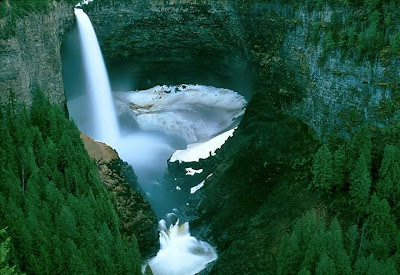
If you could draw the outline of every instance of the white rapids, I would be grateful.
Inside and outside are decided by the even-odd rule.
[[[148,262],[154,275],[190,275],[198,273],[205,268],[207,264],[217,259],[217,255],[214,248],[206,242],[199,241],[194,237],[190,235],[189,229],[189,225],[187,222],[180,225],[178,220],[175,225],[171,225],[168,230],[164,220],[160,220],[159,224],[160,238],[160,250],[155,257],[148,261]]]

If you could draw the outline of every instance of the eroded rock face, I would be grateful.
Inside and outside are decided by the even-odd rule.
[[[10,37],[6,39],[0,38],[0,103],[8,102],[9,96],[10,89],[15,93],[15,100],[19,103],[25,102],[29,105],[32,101],[32,91],[38,87],[42,89],[53,104],[54,103],[63,106],[65,102],[63,83],[61,71],[61,62],[60,47],[65,34],[69,31],[74,21],[73,10],[71,4],[53,1],[49,11],[40,13],[33,12],[16,21],[16,35]],[[9,24],[4,17],[0,22],[0,31],[4,31],[4,28],[10,28]]]
[[[141,254],[145,258],[149,257],[157,252],[159,248],[157,225],[157,219],[148,202],[144,200],[142,196],[138,191],[138,187],[135,174],[131,166],[121,160],[116,152],[110,147],[103,143],[95,141],[86,135],[81,133],[81,138],[89,155],[97,164],[101,181],[105,186],[107,190],[114,194],[116,200],[117,210],[119,216],[121,233],[129,239],[134,235],[136,236]]]
[[[88,12],[93,24],[111,74],[130,75],[137,75],[135,82],[135,89],[146,89],[159,84],[174,85],[183,83],[190,84],[201,84],[232,89],[245,92],[249,85],[246,73],[249,69],[246,55],[246,49],[242,39],[244,30],[237,19],[236,10],[230,1],[164,1],[140,0],[131,2],[113,1],[105,5],[93,3],[89,8]],[[119,89],[118,83],[112,83],[115,89]],[[112,66],[118,66],[118,70],[113,71]]]
[[[120,64],[122,60],[131,62],[132,66],[124,67],[115,74],[139,75],[135,81],[140,89],[148,88],[157,84],[167,84],[171,85],[195,79],[200,83],[215,86],[221,85],[239,92],[246,93],[257,91],[274,95],[277,105],[281,105],[286,112],[299,118],[314,129],[318,136],[323,137],[330,133],[339,133],[345,137],[359,125],[367,121],[379,127],[386,124],[388,115],[385,110],[385,102],[392,98],[392,88],[400,82],[398,60],[394,59],[387,59],[384,52],[373,62],[342,59],[340,50],[329,54],[325,62],[319,62],[322,55],[322,43],[325,33],[321,31],[318,45],[312,42],[313,26],[318,23],[329,23],[334,12],[340,14],[344,12],[338,7],[327,7],[320,11],[309,12],[306,8],[300,5],[296,7],[267,1],[152,1],[143,1],[121,2],[111,1],[106,4],[93,5],[88,11],[97,33],[109,67]],[[210,73],[201,76],[197,74],[199,68]]]

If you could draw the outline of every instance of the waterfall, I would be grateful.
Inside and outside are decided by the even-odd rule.
[[[118,124],[109,81],[106,68],[97,38],[90,20],[86,13],[81,9],[75,7],[74,12],[76,17],[79,33],[85,73],[86,83],[86,92],[89,104],[86,108],[90,118],[91,128],[91,134],[94,139],[104,142],[110,145],[116,145],[119,134]]]
[[[207,243],[202,241],[199,241],[194,237],[190,235],[189,226],[187,222],[180,225],[178,221],[168,229],[164,220],[160,220],[159,224],[160,238],[160,250],[157,255],[148,262],[154,275],[187,275],[196,274],[205,268],[207,264],[217,259],[217,255],[213,247]]]
[[[169,152],[165,158],[169,157],[173,152],[172,148],[165,141],[161,142],[148,134],[142,135],[141,131],[120,136],[116,113],[107,72],[103,58],[94,29],[89,18],[81,8],[75,8],[74,12],[76,17],[79,33],[81,50],[83,59],[86,83],[86,95],[82,98],[75,99],[74,105],[79,106],[71,113],[74,120],[81,112],[86,111],[89,115],[89,125],[83,129],[95,139],[107,143],[117,150],[122,157],[132,164],[132,156],[139,156],[145,166],[155,166],[157,161],[148,158],[149,153],[144,150],[141,154],[141,149],[149,148],[156,151]],[[160,250],[154,258],[150,259],[148,263],[155,275],[186,275],[195,274],[206,268],[207,264],[217,259],[216,251],[210,244],[198,240],[189,234],[189,223],[179,224],[179,220],[167,229],[166,222],[162,219],[159,223],[160,239]],[[78,127],[82,122],[78,119]],[[167,161],[163,158],[162,163]],[[134,165],[135,170],[139,167]]]

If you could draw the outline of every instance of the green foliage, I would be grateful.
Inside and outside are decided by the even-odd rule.
[[[341,228],[337,220],[333,220],[328,229],[327,229],[323,220],[317,216],[315,212],[312,211],[307,213],[297,222],[291,235],[285,235],[280,248],[277,260],[278,266],[277,274],[295,274],[299,272],[306,274],[310,273],[315,274],[351,274],[351,261],[344,247],[342,232]]]
[[[128,243],[120,237],[116,208],[107,192],[99,181],[96,165],[89,158],[81,140],[77,127],[67,119],[59,107],[52,106],[39,90],[35,95],[33,104],[30,111],[23,108],[18,113],[12,108],[16,106],[9,105],[2,113],[0,121],[0,192],[0,228],[8,227],[7,231],[11,238],[9,254],[10,264],[17,266],[22,273],[34,274],[140,274],[140,257],[134,237],[132,243]]]
[[[327,53],[328,53],[334,49],[335,49],[336,45],[334,39],[333,40],[333,35],[332,31],[330,31],[325,35],[322,48],[323,52],[323,58],[325,57]]]
[[[3,229],[1,230],[0,231],[0,274],[4,275],[8,275],[15,274],[15,266],[11,267],[7,264],[9,251],[10,241],[10,237],[7,237],[6,231],[7,230]]]
[[[0,27],[0,39],[7,39],[17,34],[16,26],[16,22],[20,19],[32,13],[48,13],[54,6],[54,2],[63,2],[70,3],[72,8],[79,1],[73,0],[54,0],[56,1],[48,0],[8,0],[9,4],[8,7],[5,0],[0,1],[0,19],[6,18],[6,24],[2,27]]]
[[[398,55],[400,52],[400,34],[396,34],[391,38],[390,43],[391,51],[392,55]]]
[[[400,151],[397,147],[392,145],[385,146],[384,153],[382,163],[379,171],[379,175],[380,179],[378,182],[376,187],[377,193],[381,198],[392,199],[390,200],[396,199],[394,195],[396,191],[399,187],[400,175],[399,159],[400,155]]]
[[[398,274],[400,270],[400,232],[399,228],[400,200],[400,168],[399,161],[400,157],[398,124],[381,130],[374,130],[373,135],[367,126],[362,127],[349,139],[345,141],[333,140],[329,147],[337,148],[333,155],[333,182],[343,182],[332,189],[331,199],[325,201],[333,216],[340,218],[348,227],[343,235],[339,222],[334,217],[328,230],[325,225],[325,220],[330,220],[329,216],[324,215],[324,219],[320,218],[313,212],[307,213],[296,223],[291,234],[287,234],[283,239],[277,260],[278,266],[278,273],[285,274],[301,273],[306,274]],[[314,159],[321,159],[321,155],[329,155],[328,145],[324,144],[317,152]],[[285,262],[291,263],[288,267],[284,267]],[[313,172],[315,177],[315,167],[314,163]]]
[[[153,275],[153,273],[149,265],[147,265],[145,269],[145,271],[144,275]]]
[[[358,0],[351,0],[328,3],[323,1],[314,1],[312,6],[309,0],[304,0],[303,3],[310,12],[320,10],[323,5],[330,5],[333,10],[332,15],[329,22],[324,23],[322,27],[320,24],[313,26],[311,31],[312,43],[315,45],[319,40],[320,36],[323,37],[321,58],[322,62],[330,52],[339,48],[345,57],[354,57],[359,61],[365,59],[370,60],[374,60],[385,47],[390,46],[391,49],[390,54],[398,54],[400,42],[396,24],[399,20],[398,5],[398,1],[390,0],[370,0],[366,1]]]
[[[368,205],[370,196],[371,182],[370,174],[364,154],[362,154],[358,160],[355,165],[355,169],[352,174],[352,177],[350,185],[350,193],[351,201],[355,211],[355,213],[363,215],[368,212]]]
[[[7,14],[7,9],[5,1],[0,1],[0,18],[4,18]]]
[[[395,246],[393,241],[398,233],[398,229],[395,223],[395,220],[392,216],[391,211],[391,207],[386,199],[381,199],[375,194],[371,198],[370,213],[368,220],[368,224],[367,231],[369,235],[370,242],[368,248],[371,254],[374,254],[377,259],[387,259],[394,252]]]
[[[335,184],[338,188],[342,188],[345,187],[346,181],[347,162],[346,155],[345,147],[344,146],[340,146],[334,153],[333,158],[333,169],[332,167],[333,172],[332,179]]]
[[[314,176],[313,181],[313,185],[318,188],[322,189],[325,193],[330,193],[332,189],[334,184],[333,179],[333,172],[332,165],[333,167],[332,159],[332,155],[327,145],[323,145],[317,152],[314,158],[312,170]]]

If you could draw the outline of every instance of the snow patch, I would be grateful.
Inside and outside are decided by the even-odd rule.
[[[196,174],[199,174],[203,172],[203,169],[200,169],[196,170],[192,168],[185,168],[186,172],[185,176],[186,175],[188,175],[192,176]]]
[[[217,149],[221,148],[228,138],[232,136],[237,127],[225,132],[215,137],[208,141],[203,143],[199,143],[189,144],[186,150],[178,150],[170,157],[170,162],[180,161],[178,162],[197,162],[201,159],[205,159],[210,156],[214,156]]]
[[[190,193],[193,194],[203,187],[205,182],[205,180],[202,181],[202,182],[195,186],[191,188]]]

